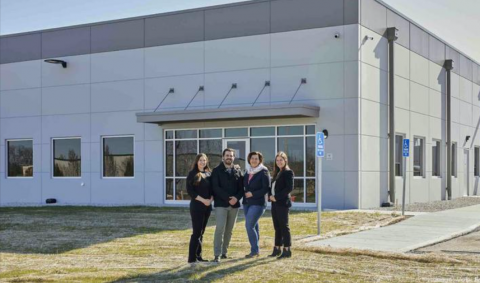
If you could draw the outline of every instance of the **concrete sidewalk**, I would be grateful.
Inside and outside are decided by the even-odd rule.
[[[380,228],[356,233],[307,243],[306,246],[319,247],[346,248],[380,251],[393,252],[407,252],[415,249],[450,239],[471,232],[480,226],[480,205],[476,205],[467,207],[437,212],[418,215],[396,224]]]

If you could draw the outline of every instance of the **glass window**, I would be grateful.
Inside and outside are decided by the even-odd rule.
[[[186,179],[176,179],[175,182],[175,200],[189,200],[191,199],[187,192],[186,187]]]
[[[200,130],[200,138],[221,138],[222,136],[222,130],[220,129],[207,129],[205,130]]]
[[[401,135],[396,135],[395,138],[395,176],[403,176],[403,136]]]
[[[103,137],[103,177],[134,177],[134,137]]]
[[[283,151],[287,154],[289,167],[294,171],[295,176],[300,177],[304,176],[304,137],[289,137],[287,138],[278,138],[278,151]]]
[[[479,147],[475,147],[474,152],[474,176],[480,176],[479,171],[479,159],[480,149]]]
[[[304,133],[303,128],[305,127],[301,126],[280,126],[282,127],[278,127],[278,135],[303,135]]]
[[[251,128],[250,133],[251,136],[275,136],[275,128],[273,127],[257,127],[255,128]]]
[[[306,134],[309,135],[315,135],[315,126],[313,125],[309,125],[307,126],[306,127]]]
[[[441,154],[441,142],[439,141],[434,140],[432,144],[432,176],[435,176],[440,177],[440,166],[441,158],[440,160]]]
[[[166,144],[166,176],[173,176],[173,167],[174,169],[173,162],[173,141],[167,141]]]
[[[304,180],[302,179],[295,179],[294,182],[294,187],[292,192],[291,193],[291,200],[294,202],[300,203],[304,202]]]
[[[414,150],[413,154],[414,160],[414,176],[424,176],[424,140],[421,138],[414,138]]]
[[[186,139],[197,138],[197,131],[195,130],[179,130],[175,131],[175,138],[178,139]]]
[[[186,177],[191,169],[191,167],[195,160],[197,153],[197,140],[189,140],[187,141],[175,141],[175,177],[181,176],[182,177]]]
[[[173,133],[173,131],[166,131],[165,136],[166,139],[172,139],[174,138]]]
[[[258,151],[262,153],[264,158],[264,160],[263,164],[269,169],[271,174],[273,174],[275,158],[276,153],[275,148],[275,138],[252,138],[250,141],[251,145],[250,146],[250,150],[253,151]]]
[[[33,177],[33,140],[18,140],[16,141],[7,141],[8,153],[8,177]]]
[[[306,137],[306,176],[310,177],[315,176],[315,158],[316,160],[315,151],[315,136],[310,136],[312,137]]]
[[[306,202],[309,203],[315,203],[316,201],[315,181],[315,179],[307,179],[306,182]]]
[[[71,139],[53,139],[53,168],[54,166],[53,175],[55,177],[81,177],[81,138],[73,138]]]
[[[231,128],[229,129],[225,129],[225,137],[247,137],[248,135],[248,129],[246,128]]]
[[[172,179],[166,179],[166,200],[173,200],[173,184],[174,180]]]
[[[457,177],[457,145],[456,143],[452,143],[452,154],[451,165],[452,175],[453,177]]]
[[[200,153],[205,153],[207,156],[209,160],[209,165],[211,169],[212,169],[220,164],[222,160],[222,140],[201,140],[199,141],[200,149]]]

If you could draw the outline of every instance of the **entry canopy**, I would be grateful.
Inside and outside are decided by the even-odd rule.
[[[215,108],[184,110],[149,112],[136,114],[137,118],[137,122],[145,123],[166,124],[171,123],[217,121],[235,120],[256,119],[281,118],[303,118],[307,117],[318,118],[319,116],[320,107],[316,106],[301,104],[278,104],[276,105],[267,105],[247,107]]]

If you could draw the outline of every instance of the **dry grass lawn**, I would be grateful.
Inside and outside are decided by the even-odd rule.
[[[100,208],[96,207],[42,207],[38,208],[0,208],[0,282],[183,282],[188,281],[211,282],[480,282],[480,258],[472,256],[438,255],[399,255],[336,250],[302,248],[301,240],[316,233],[316,212],[296,212],[291,215],[291,229],[296,242],[293,248],[293,258],[280,261],[266,257],[273,245],[273,229],[269,212],[261,220],[261,246],[263,255],[256,259],[243,259],[249,248],[241,210],[229,254],[234,258],[218,264],[209,263],[193,266],[187,265],[187,250],[191,229],[188,209],[176,208],[125,207]],[[349,213],[327,212],[323,214],[322,231],[327,236],[333,236],[399,220],[399,216],[371,213]],[[211,259],[214,227],[214,215],[212,215],[204,239],[204,257]]]

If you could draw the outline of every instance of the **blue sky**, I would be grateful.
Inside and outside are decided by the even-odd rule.
[[[66,26],[117,19],[186,9],[237,2],[241,2],[244,0],[0,0],[0,34],[8,34]],[[480,35],[478,31],[480,6],[480,0],[383,0],[387,3],[468,55],[473,59],[480,63]]]

